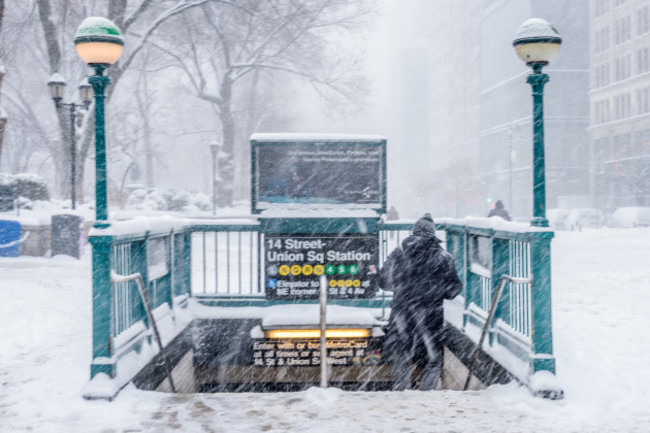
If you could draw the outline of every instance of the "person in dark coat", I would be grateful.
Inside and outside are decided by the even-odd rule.
[[[498,216],[502,218],[507,221],[510,221],[511,219],[503,204],[501,200],[497,200],[495,204],[495,207],[489,211],[488,216],[489,217]]]
[[[410,366],[414,364],[423,369],[420,390],[436,389],[441,372],[443,351],[442,338],[444,325],[443,308],[443,300],[455,298],[462,289],[462,284],[457,274],[455,263],[451,255],[440,246],[440,240],[435,235],[435,225],[429,213],[416,222],[412,235],[406,238],[389,256],[379,275],[379,284],[383,288],[394,292],[389,321],[382,353],[387,360],[393,363],[393,390],[411,389],[412,385]]]

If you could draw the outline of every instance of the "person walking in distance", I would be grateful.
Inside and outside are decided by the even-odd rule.
[[[386,221],[394,221],[399,220],[399,215],[397,210],[395,206],[391,206],[386,215]],[[393,239],[395,235],[395,231],[390,230],[389,235],[392,240]]]
[[[393,364],[393,390],[412,389],[411,363],[423,370],[420,387],[421,391],[437,389],[442,367],[443,350],[442,339],[444,326],[443,307],[443,299],[453,299],[462,291],[462,284],[457,274],[455,264],[451,255],[440,246],[441,240],[436,237],[434,221],[428,212],[416,222],[412,235],[406,238],[389,256],[379,275],[379,283],[381,287],[394,293],[386,336],[382,351],[383,357]]]
[[[511,219],[501,200],[497,200],[493,209],[489,210],[488,217],[498,216],[502,218],[507,221],[510,221]]]

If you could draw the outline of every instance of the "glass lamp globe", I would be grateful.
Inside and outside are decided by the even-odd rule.
[[[62,100],[65,87],[67,83],[65,79],[58,73],[54,73],[49,79],[47,84],[50,90],[51,95],[52,99],[57,100]]]
[[[542,65],[547,65],[557,54],[562,41],[556,29],[546,21],[540,18],[531,18],[523,23],[515,35],[513,43],[516,52],[520,59],[530,66],[535,64]]]
[[[90,65],[112,65],[120,58],[124,44],[121,32],[111,20],[101,17],[87,17],[80,25],[77,30],[74,40],[79,57],[85,62]]]

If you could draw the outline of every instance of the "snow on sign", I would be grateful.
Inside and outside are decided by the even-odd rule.
[[[370,138],[358,138],[343,136],[339,139],[309,140],[299,135],[292,141],[290,135],[262,140],[260,136],[253,136],[253,211],[299,204],[321,205],[345,207],[351,205],[380,210],[385,209],[385,140],[380,137]],[[283,142],[279,138],[287,138]]]
[[[319,277],[325,274],[328,286],[328,297],[334,299],[371,298],[375,292],[375,279],[377,271],[377,236],[349,234],[343,235],[267,235],[265,239],[265,272],[266,296],[270,299],[319,299]]]

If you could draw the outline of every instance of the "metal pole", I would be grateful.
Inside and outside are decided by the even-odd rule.
[[[89,82],[93,88],[95,100],[95,150],[96,156],[95,160],[96,178],[96,221],[93,227],[100,228],[105,228],[109,226],[108,219],[107,169],[106,160],[105,125],[104,111],[105,89],[110,83],[109,77],[105,76],[103,73],[107,66],[103,64],[91,64],[95,71],[95,75],[89,76]]]
[[[216,215],[216,165],[217,163],[216,152],[212,152],[213,157],[212,184],[212,203],[213,207],[212,212],[213,215]]]
[[[73,211],[76,207],[76,140],[75,117],[75,111],[76,107],[74,103],[69,105],[70,111],[70,121],[71,133],[70,146],[71,168],[71,204]]]
[[[498,286],[492,298],[489,312],[483,327],[482,332],[476,347],[472,353],[470,364],[468,368],[468,374],[463,389],[464,391],[468,390],[472,375],[480,352],[481,352],[484,341],[489,328],[490,327],[504,286],[506,281],[509,281],[516,284],[531,284],[533,279],[512,277],[508,275],[503,274],[500,279]]]
[[[326,336],[326,319],[327,297],[327,280],[325,275],[321,275],[320,280],[320,388],[327,388],[327,359]]]
[[[513,141],[512,130],[509,130],[509,153],[508,157],[509,161],[509,177],[508,198],[508,202],[506,206],[509,206],[512,214],[513,210],[513,186],[512,171]]]
[[[534,73],[528,76],[527,81],[532,86],[533,104],[533,133],[534,137],[533,148],[533,218],[531,221],[531,226],[544,227],[548,227],[548,220],[546,219],[545,174],[544,139],[544,127],[543,94],[544,86],[549,79],[548,75],[542,73],[543,63],[535,63],[530,66],[533,68]]]
[[[171,363],[167,358],[167,354],[164,349],[164,347],[152,310],[151,303],[146,291],[144,281],[141,274],[137,273],[128,275],[120,275],[112,271],[111,274],[111,283],[136,281],[139,293],[142,299],[145,310],[154,332],[154,336],[158,344],[160,353],[167,378],[169,382],[172,393],[177,393],[173,380]]]

